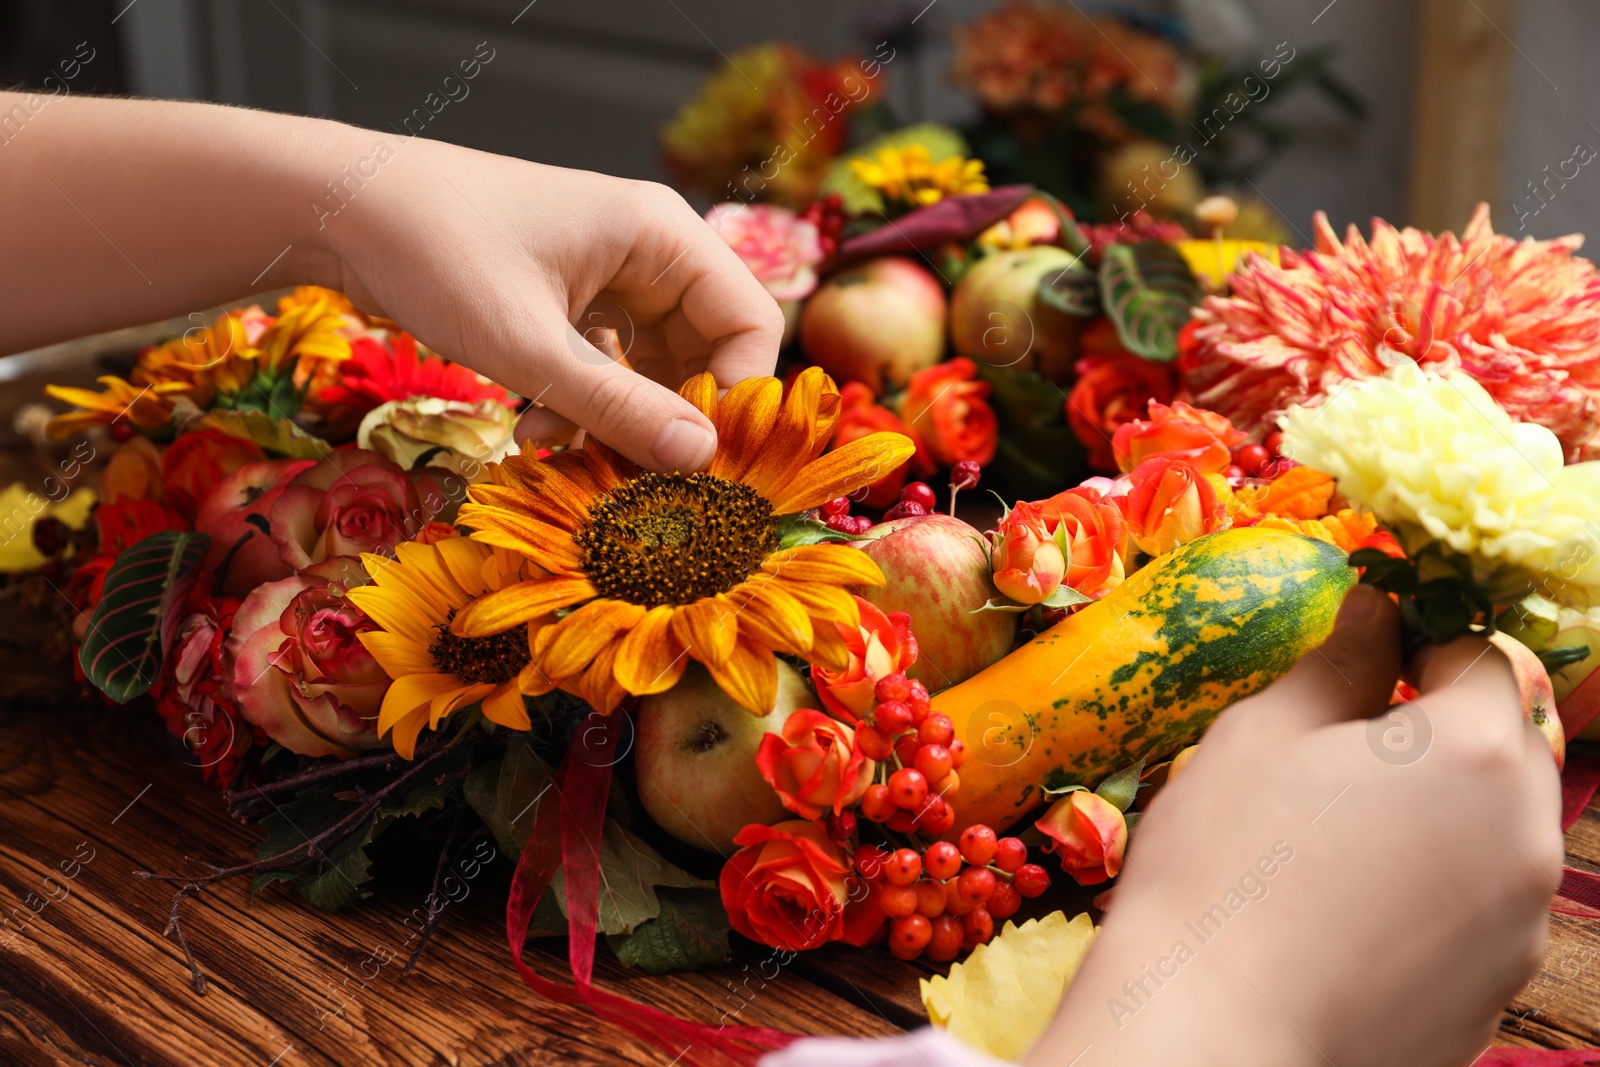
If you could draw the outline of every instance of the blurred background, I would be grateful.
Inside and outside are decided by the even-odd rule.
[[[953,31],[999,5],[980,0],[901,3],[836,0],[757,4],[708,0],[0,0],[0,83],[91,92],[203,99],[334,118],[553,163],[667,180],[659,138],[664,127],[727,58],[763,41],[784,40],[823,60],[869,56],[885,41],[892,52],[880,98],[897,125],[927,120],[970,127],[980,115],[973,93],[951,82]],[[1272,103],[1271,124],[1293,136],[1277,153],[1228,184],[1271,205],[1304,240],[1312,210],[1324,208],[1337,227],[1378,216],[1433,228],[1460,228],[1477,199],[1488,200],[1502,232],[1545,237],[1600,227],[1600,181],[1584,164],[1600,141],[1589,103],[1600,96],[1600,67],[1587,60],[1600,35],[1600,6],[1579,0],[1134,0],[1114,7],[1066,2],[1081,13],[1115,12],[1133,24],[1236,69],[1275,55],[1317,58],[1334,90],[1302,85]],[[463,60],[488,56],[477,78],[444,86]],[[61,66],[85,47],[93,56],[65,83]]]

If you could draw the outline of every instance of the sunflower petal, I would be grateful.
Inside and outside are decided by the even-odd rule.
[[[652,609],[630,630],[620,643],[613,672],[616,682],[631,695],[644,695],[663,692],[673,687],[680,679],[688,661],[688,655],[682,644],[673,634],[672,620],[678,609],[671,605],[663,605]]]
[[[672,633],[695,658],[707,663],[723,664],[734,650],[738,635],[737,612],[724,596],[719,595],[696,601],[677,609],[672,620]]]
[[[718,437],[717,452],[708,470],[711,474],[737,481],[743,480],[745,473],[760,459],[782,408],[783,384],[774,377],[752,377],[735,384],[718,404],[715,421]]]
[[[769,650],[740,641],[725,663],[720,665],[707,663],[707,669],[724,692],[743,708],[755,715],[763,716],[773,711],[777,698],[777,667],[775,655]]]
[[[740,610],[740,634],[772,649],[802,655],[809,651],[814,636],[811,617],[800,602],[783,590],[779,583],[770,582],[756,588],[745,590],[737,588],[728,595],[730,599]]]
[[[483,698],[482,707],[484,717],[490,721],[510,729],[527,731],[532,725],[521,693],[517,684],[509,683],[497,687],[494,692]]]
[[[522,582],[483,596],[469,604],[458,613],[452,625],[452,632],[463,637],[481,637],[490,636],[528,623],[542,616],[593,598],[599,593],[586,579],[569,577],[544,577]]]
[[[709,372],[703,372],[688,379],[679,389],[679,393],[709,419],[715,421],[718,405],[718,387],[714,376]]]
[[[863,436],[813,461],[800,470],[781,497],[771,500],[777,514],[793,514],[819,506],[829,500],[871,485],[899,467],[915,453],[915,447],[910,438],[894,432],[880,431]]]
[[[403,634],[380,630],[359,632],[357,637],[388,677],[395,678],[410,675],[438,673],[427,645]]]
[[[520,511],[558,528],[569,529],[581,523],[589,497],[585,497],[564,477],[546,478],[537,489],[528,489],[512,486],[481,484],[468,487],[467,494],[471,503]]]
[[[452,675],[430,673],[408,675],[397,678],[386,692],[380,709],[377,730],[380,738],[400,721],[414,712],[425,712],[435,698],[462,689],[462,683]]]
[[[604,648],[584,674],[578,688],[578,693],[592,708],[603,714],[608,714],[618,706],[627,694],[614,678],[615,659],[618,653],[618,644],[614,642]]]
[[[420,599],[408,589],[392,584],[369,584],[348,590],[346,597],[383,629],[425,645],[430,644],[434,635],[429,620],[444,618],[442,614],[435,614],[427,601]],[[383,574],[385,570],[398,570],[391,560],[386,560],[388,567],[379,569],[378,573]]]
[[[828,623],[821,623],[816,626],[812,647],[807,656],[809,662],[832,671],[844,671],[848,666],[851,659],[843,637],[838,630],[838,624]]]
[[[429,705],[430,726],[435,729],[444,718],[458,710],[480,700],[489,695],[495,690],[496,686],[491,683],[478,683],[436,696]]]
[[[473,540],[519,552],[549,572],[570,575],[581,573],[582,559],[569,531],[542,521],[527,513],[493,505],[467,503],[461,507],[457,522],[474,530]]]
[[[551,677],[566,678],[583,673],[604,649],[637,623],[646,613],[642,606],[611,599],[596,599],[581,607],[554,625],[540,661],[541,668]]]
[[[763,570],[780,578],[794,581],[817,582],[837,586],[866,585],[882,585],[885,581],[884,575],[875,561],[863,551],[844,544],[817,544],[797,547],[772,554],[762,565]]]
[[[789,482],[803,467],[817,456],[830,436],[834,420],[829,420],[825,434],[818,435],[817,419],[825,388],[832,391],[832,382],[816,367],[807,367],[791,386],[773,425],[756,457],[743,472],[741,480],[769,499],[785,492]]]
[[[829,584],[794,582],[782,582],[783,590],[798,601],[815,622],[821,621],[841,623],[851,627],[859,626],[859,609],[852,595],[842,589]],[[821,631],[824,627],[816,626],[817,632]]]
[[[390,733],[391,742],[395,750],[402,758],[409,760],[414,758],[417,738],[428,720],[425,708],[420,708],[395,722]]]

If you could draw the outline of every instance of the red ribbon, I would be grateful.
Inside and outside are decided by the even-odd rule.
[[[603,716],[592,713],[582,723],[565,756],[557,778],[558,794],[540,803],[533,832],[519,859],[506,906],[507,934],[513,961],[524,982],[539,995],[562,1004],[587,1004],[595,1014],[685,1064],[712,1063],[752,1064],[768,1051],[784,1047],[801,1035],[738,1024],[716,1027],[691,1022],[592,986],[598,918],[601,842],[613,764],[617,761],[617,738],[621,728],[621,715]],[[571,986],[551,981],[535,973],[523,960],[523,949],[538,903],[558,869],[564,873],[569,931],[569,960],[575,983]]]
[[[1569,830],[1587,808],[1600,784],[1600,752],[1595,746],[1582,745],[1569,748],[1561,778],[1563,807],[1562,818],[1562,831]],[[1563,870],[1563,878],[1551,908],[1553,913],[1586,918],[1600,918],[1600,875],[1567,867]]]

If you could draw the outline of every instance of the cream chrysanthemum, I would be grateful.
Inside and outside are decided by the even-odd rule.
[[[1285,455],[1337,478],[1339,490],[1395,528],[1410,552],[1432,545],[1471,559],[1476,577],[1499,583],[1516,572],[1548,594],[1580,608],[1600,601],[1600,461],[1563,465],[1563,449],[1555,434],[1542,425],[1514,421],[1471,376],[1459,371],[1432,375],[1409,363],[1379,377],[1353,382],[1315,408],[1291,407],[1283,419]]]

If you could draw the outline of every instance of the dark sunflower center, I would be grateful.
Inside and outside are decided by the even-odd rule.
[[[574,537],[583,554],[585,573],[603,596],[649,607],[686,603],[725,592],[755,573],[778,545],[778,525],[769,502],[747,485],[713,475],[643,473],[618,487],[591,507],[587,526]]]
[[[452,610],[446,620],[435,627],[436,641],[428,648],[435,665],[441,673],[450,674],[465,682],[475,684],[503,684],[515,678],[531,659],[526,628],[520,628],[485,637],[465,638],[451,633],[450,626],[456,612]]]

